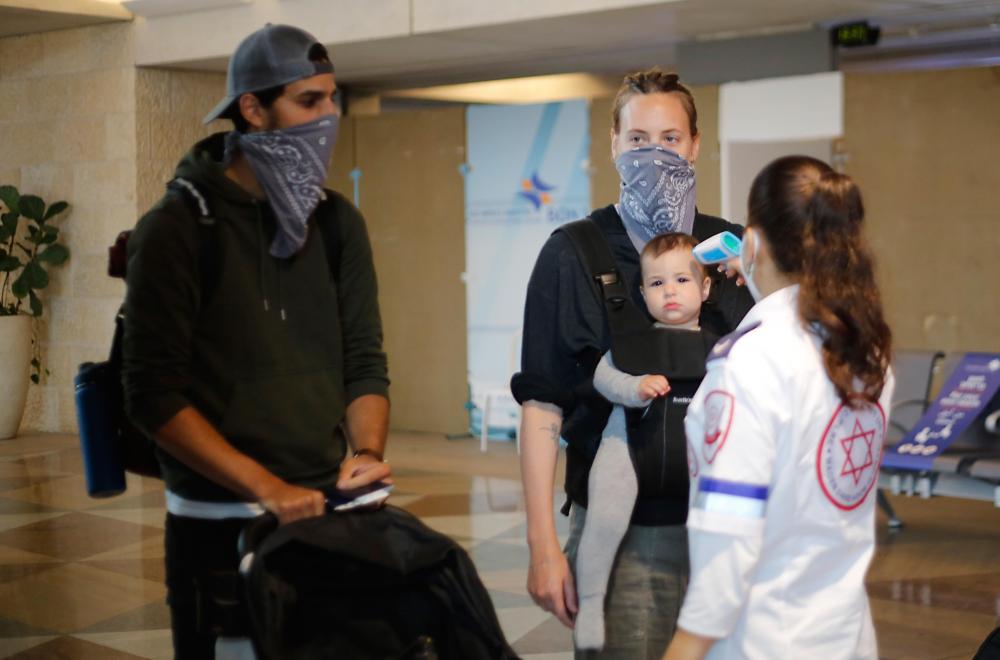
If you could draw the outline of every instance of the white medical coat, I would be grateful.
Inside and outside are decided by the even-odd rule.
[[[890,375],[878,404],[855,411],[842,405],[824,369],[818,335],[805,329],[797,316],[798,286],[790,286],[759,301],[732,335],[720,340],[709,359],[707,375],[689,407],[686,419],[691,485],[689,523],[691,579],[678,626],[698,635],[719,638],[708,658],[799,659],[877,658],[877,648],[863,579],[873,554],[875,490],[893,384]]]

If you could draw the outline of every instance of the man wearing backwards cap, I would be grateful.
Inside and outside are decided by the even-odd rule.
[[[231,118],[237,130],[214,135],[196,144],[178,165],[173,189],[140,220],[129,242],[123,372],[127,413],[138,426],[155,439],[167,491],[166,577],[176,657],[214,657],[214,638],[196,619],[198,595],[210,573],[237,569],[237,536],[246,519],[268,509],[284,523],[323,513],[325,500],[321,487],[355,488],[390,477],[390,468],[382,459],[387,434],[388,382],[371,250],[362,216],[344,197],[323,188],[339,122],[333,66],[324,47],[305,31],[289,26],[269,25],[245,38],[230,60],[226,96],[204,119]]]

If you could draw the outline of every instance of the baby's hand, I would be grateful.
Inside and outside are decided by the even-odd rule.
[[[664,396],[671,390],[667,379],[661,375],[646,375],[641,378],[638,390],[639,396],[643,401],[647,401],[659,396]]]

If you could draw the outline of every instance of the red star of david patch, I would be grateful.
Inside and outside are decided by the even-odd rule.
[[[844,464],[841,472],[841,476],[851,475],[856,485],[860,482],[864,471],[873,465],[873,459],[872,446],[875,434],[875,429],[867,430],[863,429],[859,420],[855,420],[853,434],[840,440],[845,454]],[[855,458],[858,453],[864,456],[856,463]],[[855,451],[855,445],[861,448],[860,452]]]
[[[885,429],[885,416],[880,406],[876,404],[853,410],[840,404],[829,421],[817,448],[816,470],[820,488],[826,497],[838,508],[847,511],[857,508],[864,502],[877,480]]]

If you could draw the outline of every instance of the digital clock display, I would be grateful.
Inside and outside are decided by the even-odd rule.
[[[834,45],[845,47],[868,46],[876,44],[878,41],[880,33],[880,28],[873,26],[866,21],[848,23],[836,26],[831,29],[832,38]]]

